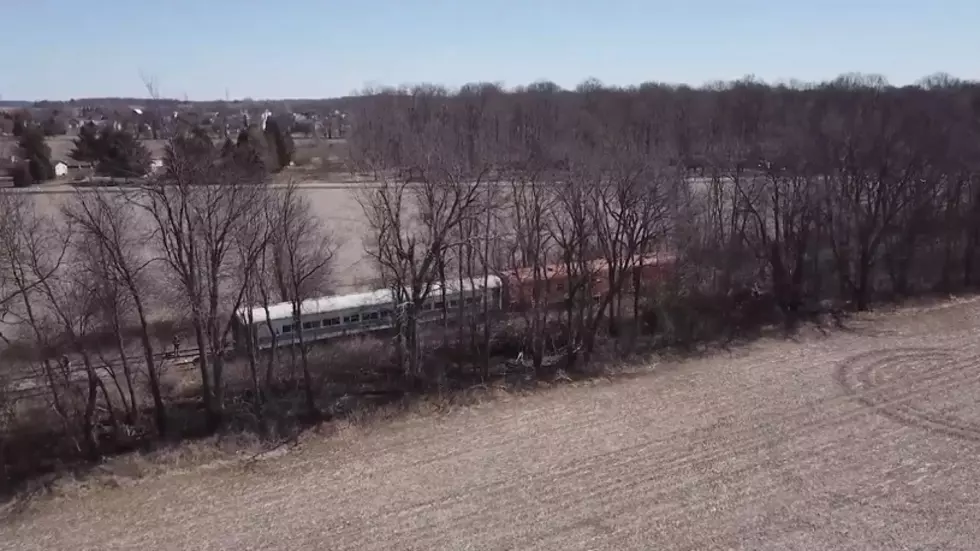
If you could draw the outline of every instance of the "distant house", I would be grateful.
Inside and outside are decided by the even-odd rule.
[[[56,178],[62,178],[72,176],[76,178],[80,178],[91,175],[94,171],[92,163],[79,161],[72,159],[57,160],[53,164]]]
[[[161,171],[164,167],[164,161],[161,159],[152,159],[150,165],[150,171],[154,173]]]

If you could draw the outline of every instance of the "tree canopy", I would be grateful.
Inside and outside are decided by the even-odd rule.
[[[56,176],[51,160],[51,149],[46,143],[43,131],[37,125],[28,125],[21,134],[18,143],[18,148],[20,156],[26,163],[33,182],[40,182],[50,180]]]
[[[129,132],[108,127],[98,129],[94,124],[88,123],[81,128],[78,136],[74,142],[74,147],[69,156],[77,161],[94,163],[97,175],[120,177],[141,177],[149,172],[151,162],[150,153],[137,137]]]

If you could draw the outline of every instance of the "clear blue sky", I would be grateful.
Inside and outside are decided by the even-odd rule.
[[[0,98],[26,100],[102,96],[146,96],[139,72],[155,77],[163,96],[196,99],[233,98],[328,97],[347,94],[366,85],[435,82],[452,86],[474,81],[499,81],[510,87],[546,78],[569,88],[591,76],[609,84],[628,84],[654,80],[695,84],[753,74],[768,81],[780,79],[821,80],[854,71],[880,74],[899,85],[941,70],[963,78],[980,79],[980,0],[478,0],[160,0],[0,0],[0,52]]]

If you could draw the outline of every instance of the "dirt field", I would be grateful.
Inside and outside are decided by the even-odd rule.
[[[435,418],[416,417],[372,430],[347,429],[334,438],[314,440],[286,456],[253,464],[196,469],[129,486],[45,503],[0,525],[0,549],[420,549],[883,549],[975,549],[980,537],[980,411],[977,407],[980,301],[972,300],[869,317],[830,337],[813,334],[796,341],[763,341],[738,352],[652,368],[655,373],[551,391],[460,410]]]
[[[351,292],[373,286],[376,276],[374,267],[364,253],[364,241],[367,231],[362,209],[355,198],[352,184],[303,184],[305,192],[309,194],[315,212],[320,218],[324,226],[333,233],[338,244],[333,280],[338,292]],[[50,184],[32,195],[39,209],[48,213],[57,213],[62,203],[70,198],[75,191],[74,187],[66,185]]]

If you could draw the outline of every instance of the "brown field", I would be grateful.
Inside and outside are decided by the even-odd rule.
[[[51,158],[53,161],[66,160],[70,159],[69,154],[73,150],[75,136],[66,135],[62,136],[49,137],[45,140],[51,151]],[[143,142],[153,158],[162,158],[163,153],[166,142],[163,140],[144,140]],[[17,140],[13,138],[8,137],[4,138],[0,138],[0,154],[7,152],[11,152],[16,148]]]
[[[333,276],[333,283],[338,292],[347,292],[373,286],[376,277],[374,269],[369,259],[365,258],[364,249],[364,239],[367,231],[362,210],[355,198],[353,186],[346,184],[303,184],[310,197],[315,212],[320,218],[325,228],[333,233],[338,246]],[[55,184],[46,184],[43,192],[31,194],[37,205],[43,212],[56,213],[62,203],[70,198],[75,191],[71,186]]]
[[[438,415],[418,415],[390,423],[346,427],[330,438],[311,437],[287,455],[260,462],[232,462],[176,472],[139,483],[38,502],[0,524],[0,548],[21,550],[84,549],[564,549],[882,549],[975,549],[980,537],[980,467],[975,459],[980,445],[977,368],[980,363],[980,300],[971,299],[864,316],[833,335],[807,333],[794,340],[765,340],[739,350],[680,363],[661,362],[633,376],[500,399]]]

